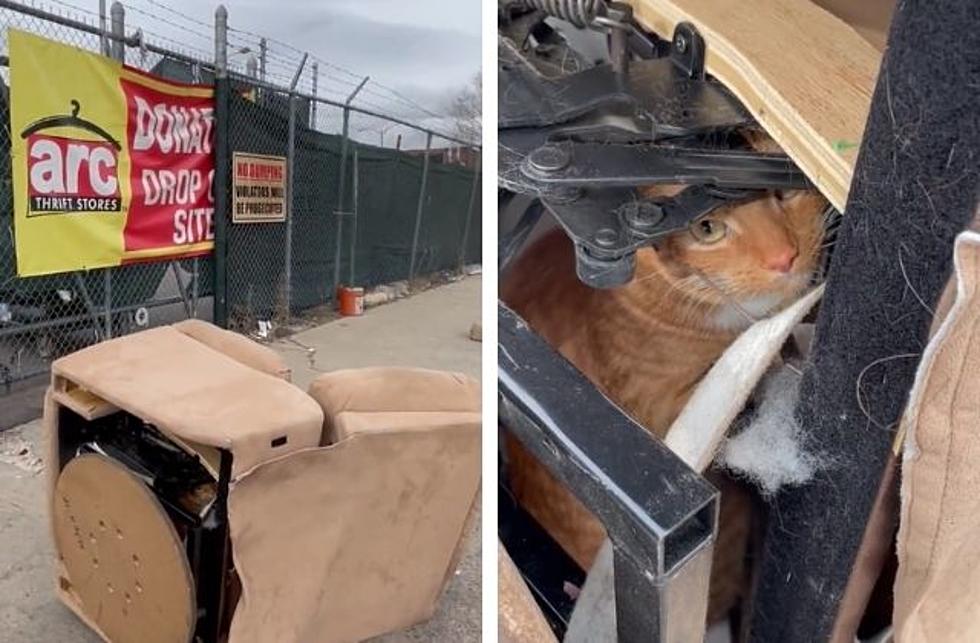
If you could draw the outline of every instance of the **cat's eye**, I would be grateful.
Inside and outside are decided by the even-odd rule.
[[[726,224],[716,219],[708,218],[702,218],[692,223],[690,229],[692,236],[699,242],[705,244],[712,244],[721,240],[725,237],[727,230]]]

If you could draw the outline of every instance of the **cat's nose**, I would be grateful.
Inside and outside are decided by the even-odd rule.
[[[788,273],[791,269],[794,261],[798,255],[796,248],[786,248],[767,257],[764,265],[767,269],[783,273]]]

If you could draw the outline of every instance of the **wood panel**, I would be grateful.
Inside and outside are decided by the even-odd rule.
[[[688,21],[695,25],[706,41],[706,69],[727,86],[742,102],[836,207],[843,211],[881,60],[881,53],[866,36],[868,28],[861,25],[862,33],[829,11],[808,0],[629,0],[639,24],[668,39],[679,22]],[[884,32],[880,17],[878,31]],[[890,11],[877,14],[890,16]]]
[[[67,464],[57,481],[53,514],[54,533],[58,555],[66,573],[60,580],[60,588],[78,599],[79,606],[103,636],[118,643],[187,643],[191,638],[196,618],[194,581],[180,540],[166,512],[146,485],[121,464],[99,455],[87,454],[75,458]]]

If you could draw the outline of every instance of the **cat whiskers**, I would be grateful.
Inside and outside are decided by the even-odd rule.
[[[707,298],[698,296],[712,292],[711,288],[706,286],[705,282],[692,275],[670,283],[670,291],[676,291],[680,293],[685,301],[685,305],[678,313],[678,318],[687,324],[694,322],[700,323],[706,315],[704,309],[712,307],[712,302]]]
[[[717,284],[702,271],[694,269],[694,274],[700,278],[705,283],[721,295],[723,299],[748,321],[750,325],[755,323],[759,320],[752,315],[738,302],[736,298],[732,296],[723,288]]]

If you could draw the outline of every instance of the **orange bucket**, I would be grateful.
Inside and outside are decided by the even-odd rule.
[[[342,316],[358,316],[363,313],[364,289],[360,287],[349,287],[343,286],[338,289],[339,293],[338,299],[339,303],[339,310]]]

